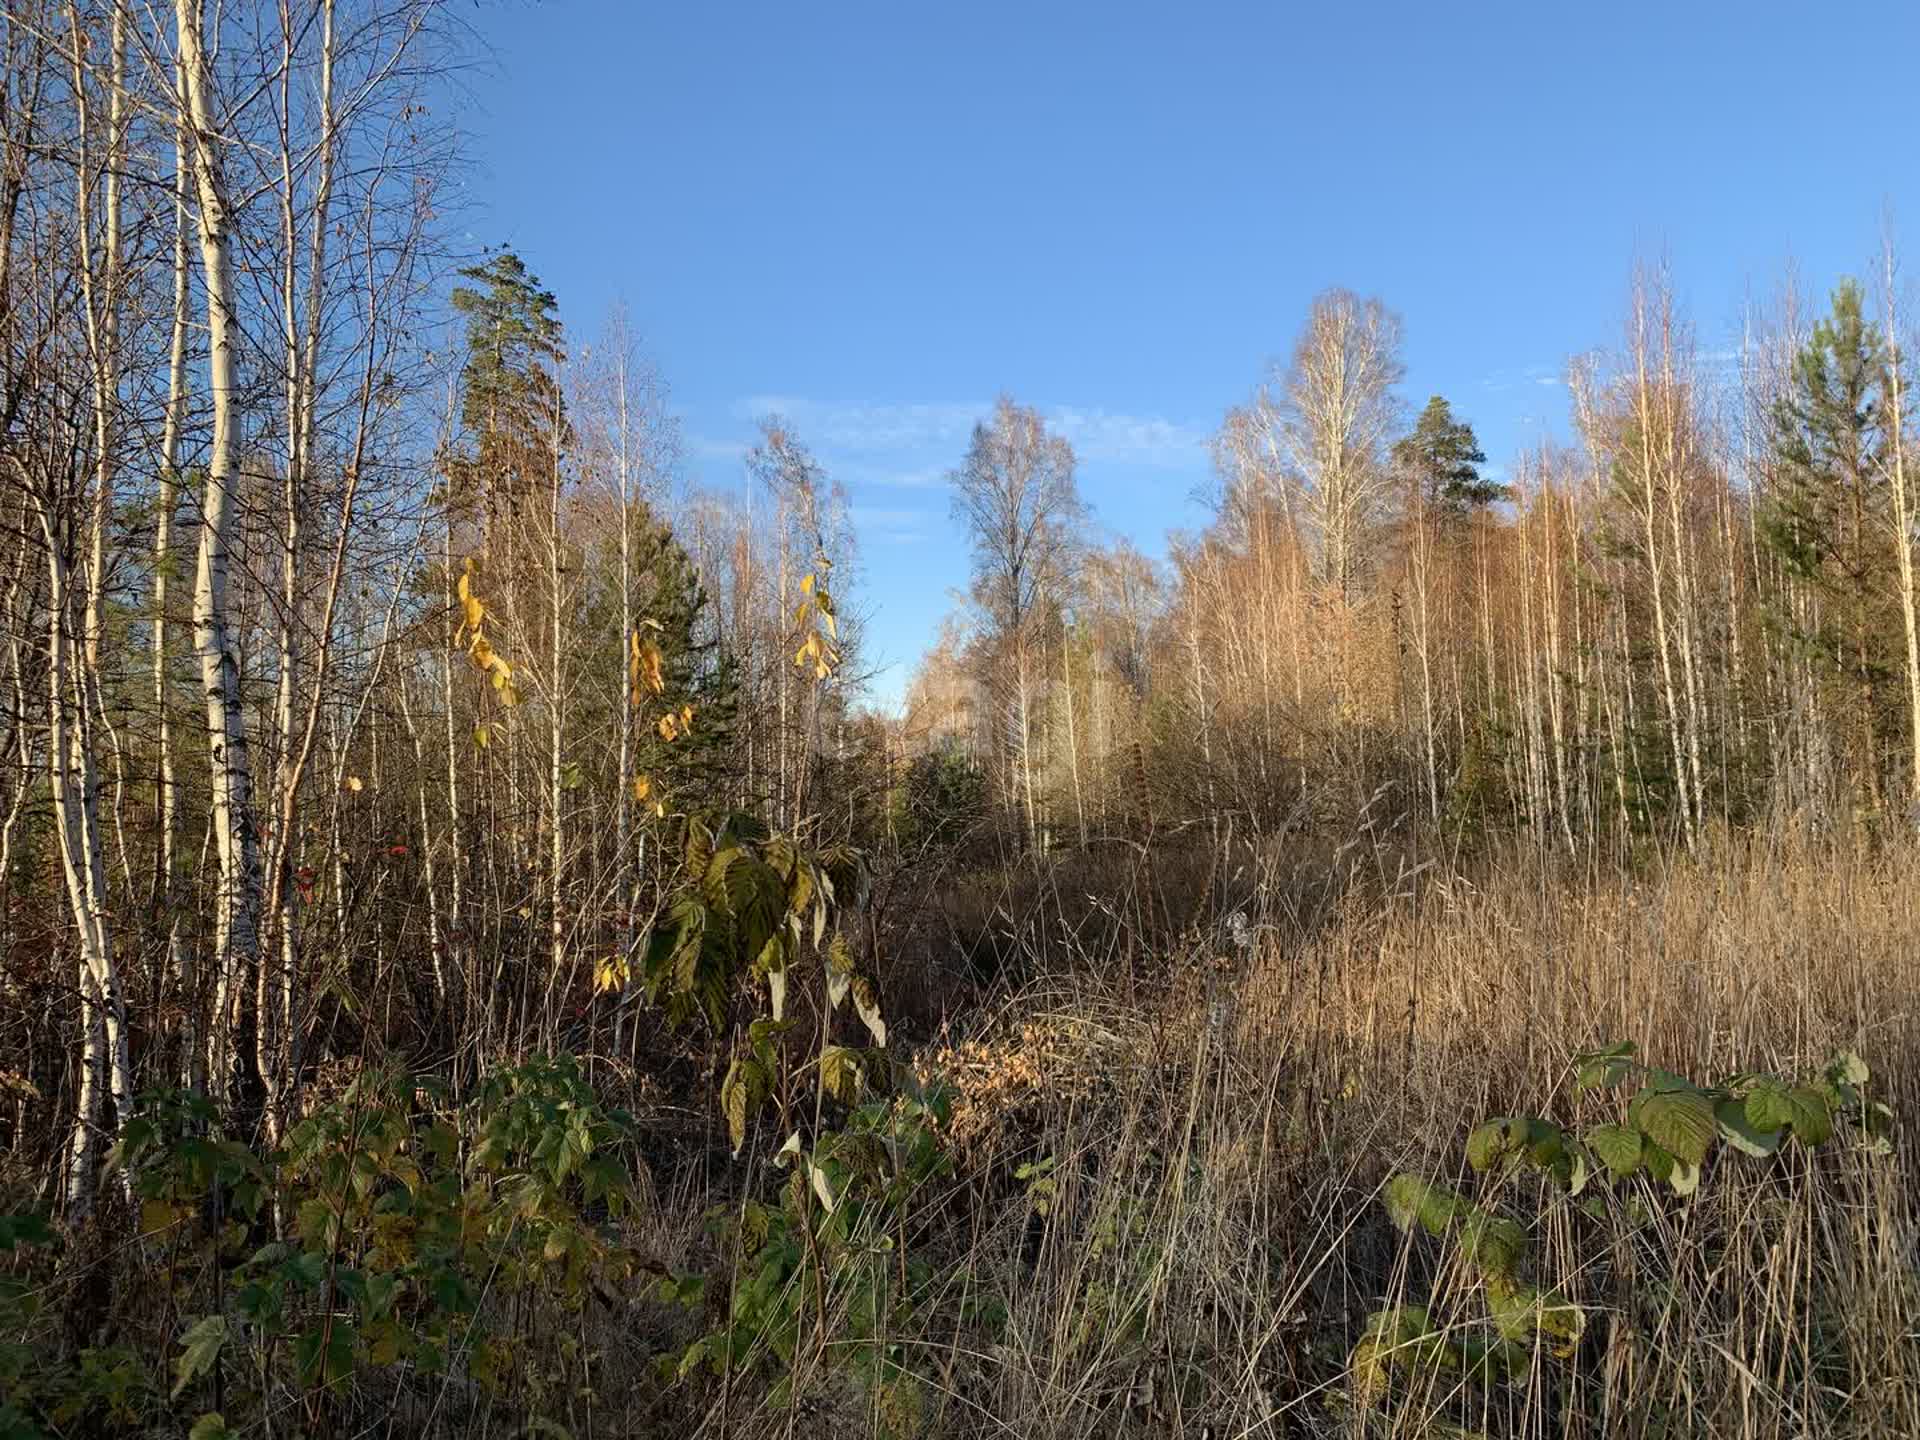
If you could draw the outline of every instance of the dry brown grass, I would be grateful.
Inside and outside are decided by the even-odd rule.
[[[1873,1063],[1872,1093],[1905,1118],[1920,1113],[1914,998],[1920,917],[1920,855],[1757,843],[1655,875],[1589,874],[1514,859],[1478,881],[1428,872],[1403,883],[1334,886],[1313,917],[1253,909],[1254,944],[1236,947],[1226,926],[1197,943],[1153,999],[1082,966],[1022,996],[949,1058],[972,1087],[963,1154],[964,1206],[944,1205],[915,1240],[943,1277],[920,1332],[901,1340],[928,1382],[922,1434],[961,1436],[1440,1434],[1799,1437],[1920,1435],[1920,1195],[1907,1151],[1880,1158],[1847,1143],[1761,1162],[1730,1155],[1710,1163],[1700,1195],[1684,1202],[1636,1179],[1606,1224],[1512,1184],[1490,1201],[1533,1223],[1540,1273],[1587,1309],[1587,1337],[1571,1362],[1540,1352],[1526,1376],[1484,1387],[1439,1378],[1397,1388],[1377,1410],[1342,1408],[1346,1355],[1367,1312],[1411,1297],[1458,1324],[1473,1317],[1473,1290],[1441,1243],[1392,1229],[1377,1198],[1388,1176],[1406,1168],[1473,1188],[1459,1155],[1469,1126],[1497,1113],[1610,1119],[1611,1097],[1570,1095],[1568,1057],[1595,1044],[1633,1038],[1650,1061],[1704,1080],[1747,1069],[1797,1070],[1848,1046]],[[1051,1158],[1044,1219],[1014,1166]],[[768,1430],[794,1433],[792,1413],[762,1413]]]

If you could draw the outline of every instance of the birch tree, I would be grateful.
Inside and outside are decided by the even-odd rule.
[[[973,554],[973,596],[986,618],[990,689],[1001,703],[1005,724],[1003,772],[1024,820],[1023,839],[1032,844],[1039,836],[1035,783],[1035,724],[1044,659],[1044,630],[1076,561],[1076,528],[1086,513],[1075,483],[1075,456],[1066,439],[1049,433],[1038,412],[1002,396],[991,418],[975,426],[966,460],[951,476],[954,515],[967,535]]]

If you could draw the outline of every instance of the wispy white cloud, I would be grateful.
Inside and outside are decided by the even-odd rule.
[[[858,461],[837,463],[833,469],[836,476],[849,484],[915,491],[924,490],[944,490],[948,485],[951,472],[958,458],[953,462],[939,462],[922,465],[907,465]]]
[[[835,450],[863,454],[963,445],[975,422],[987,413],[991,406],[954,403],[836,404],[790,395],[768,394],[747,397],[735,403],[733,413],[744,420],[777,415],[792,423],[804,441],[821,450]]]
[[[737,439],[725,439],[691,434],[686,441],[688,452],[697,458],[731,461],[737,461],[743,459],[749,447],[748,441]]]
[[[1206,464],[1209,438],[1203,430],[1155,415],[1139,415],[1062,407],[1047,416],[1050,426],[1067,438],[1081,459],[1179,469]]]
[[[856,504],[851,509],[852,517],[857,524],[865,525],[904,528],[916,525],[926,518],[926,511],[914,508],[875,506]]]
[[[802,439],[825,455],[868,456],[938,452],[952,457],[945,466],[916,466],[876,473],[870,482],[917,489],[945,483],[947,469],[958,461],[975,424],[991,414],[992,402],[920,402],[881,404],[838,404],[791,395],[763,394],[743,398],[731,408],[741,420],[777,414],[792,423]],[[1049,426],[1070,441],[1081,460],[1185,470],[1206,463],[1208,436],[1204,429],[1155,415],[1060,406],[1042,412]]]
[[[1558,387],[1564,385],[1564,366],[1540,364],[1495,371],[1481,382],[1483,389],[1490,391],[1505,391],[1527,386]]]
[[[860,534],[870,539],[879,539],[895,543],[916,543],[927,538],[931,521],[937,517],[922,509],[855,504],[851,509],[851,517]]]

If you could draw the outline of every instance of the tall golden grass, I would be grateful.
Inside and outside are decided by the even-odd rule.
[[[1471,876],[1361,862],[1305,905],[1279,851],[1244,866],[1237,915],[1202,917],[1169,985],[1143,991],[1137,978],[1059,955],[964,1042],[933,1058],[962,1092],[954,1129],[963,1182],[913,1236],[916,1252],[937,1264],[937,1297],[898,1349],[927,1380],[912,1428],[925,1435],[1050,1437],[1383,1435],[1847,1437],[1920,1435],[1920,1197],[1908,1148],[1877,1156],[1849,1138],[1759,1161],[1718,1149],[1695,1196],[1683,1200],[1642,1176],[1621,1184],[1601,1220],[1520,1181],[1496,1189],[1466,1171],[1461,1146],[1472,1124],[1496,1114],[1539,1114],[1585,1124],[1616,1117],[1618,1096],[1572,1093],[1568,1061],[1579,1050],[1630,1038],[1650,1062],[1703,1081],[1746,1070],[1805,1071],[1848,1047],[1872,1064],[1871,1094],[1906,1120],[1920,1113],[1916,980],[1920,972],[1920,851],[1783,840],[1746,842],[1653,871],[1606,872],[1518,854]],[[1474,1281],[1443,1241],[1394,1230],[1379,1199],[1385,1181],[1405,1170],[1457,1185],[1530,1225],[1539,1275],[1586,1310],[1585,1339],[1566,1360],[1540,1347],[1516,1374],[1488,1384],[1413,1372],[1365,1406],[1353,1402],[1346,1358],[1369,1311],[1417,1300],[1448,1326],[1473,1323]],[[886,1433],[899,1422],[871,1409],[838,1417],[825,1397],[815,1409],[731,1410],[731,1433]]]

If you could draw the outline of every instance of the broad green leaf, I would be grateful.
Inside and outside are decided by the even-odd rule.
[[[1703,1093],[1690,1090],[1646,1090],[1637,1095],[1629,1110],[1630,1119],[1651,1139],[1676,1158],[1697,1167],[1704,1159],[1718,1130],[1712,1103]]]
[[[1633,1174],[1640,1166],[1642,1159],[1642,1136],[1636,1129],[1616,1124],[1603,1124],[1588,1131],[1584,1137],[1586,1144],[1615,1177],[1624,1178]]]
[[[1716,1104],[1715,1113],[1721,1137],[1741,1152],[1757,1158],[1764,1158],[1777,1152],[1781,1133],[1777,1130],[1763,1130],[1755,1126],[1748,1117],[1746,1104],[1738,1099],[1723,1099]]]
[[[1568,1153],[1568,1166],[1564,1183],[1568,1195],[1576,1197],[1584,1190],[1589,1178],[1588,1160],[1584,1150],[1574,1146]]]
[[[1416,1220],[1433,1236],[1443,1236],[1456,1218],[1473,1211],[1474,1207],[1453,1191],[1434,1185],[1418,1175],[1399,1174],[1390,1181],[1383,1192],[1383,1201],[1395,1225],[1402,1230],[1410,1229]]]
[[[1602,1049],[1575,1056],[1574,1065],[1576,1073],[1575,1093],[1591,1088],[1609,1088],[1623,1082],[1632,1071],[1638,1046],[1632,1041],[1623,1041]]]
[[[1778,1131],[1787,1127],[1805,1145],[1818,1146],[1831,1135],[1831,1117],[1826,1100],[1810,1088],[1797,1086],[1791,1087],[1775,1082],[1765,1082],[1747,1094],[1745,1105],[1746,1116],[1754,1128],[1761,1131]]]
[[[228,1336],[227,1321],[222,1314],[204,1316],[188,1329],[182,1337],[182,1353],[175,1362],[175,1382],[170,1395],[175,1398],[195,1379],[211,1370]]]
[[[1507,1148],[1509,1120],[1500,1118],[1487,1121],[1476,1127],[1469,1135],[1466,1146],[1466,1157],[1471,1168],[1477,1172],[1485,1172]]]
[[[1490,1215],[1477,1209],[1464,1219],[1460,1227],[1461,1247],[1483,1275],[1507,1274],[1513,1271],[1528,1248],[1528,1240],[1524,1229],[1512,1219]]]

